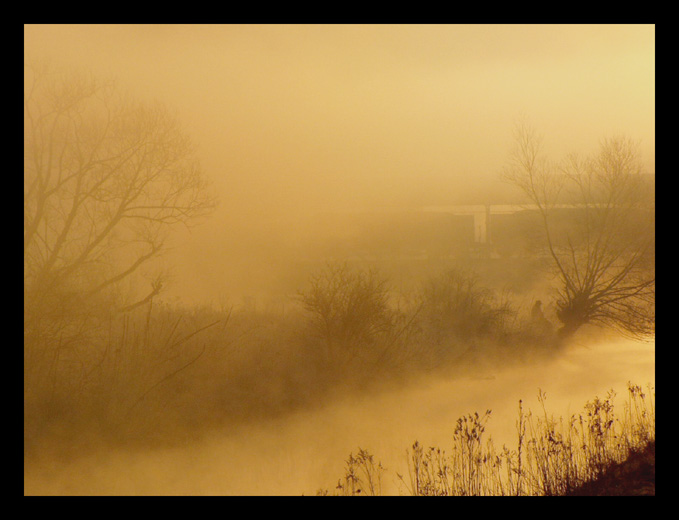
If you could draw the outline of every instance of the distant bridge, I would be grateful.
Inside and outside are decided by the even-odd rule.
[[[487,244],[491,243],[491,215],[500,214],[511,214],[527,210],[537,210],[538,206],[533,204],[525,205],[462,205],[440,206],[430,206],[423,208],[423,212],[444,213],[455,215],[472,215],[474,220],[474,238],[476,243]],[[567,205],[563,204],[557,206],[572,208],[577,207],[574,205]]]

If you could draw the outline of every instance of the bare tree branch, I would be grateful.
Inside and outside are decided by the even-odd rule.
[[[562,323],[562,335],[570,335],[585,323],[602,323],[634,336],[654,333],[654,301],[655,279],[653,260],[655,240],[654,202],[643,186],[637,143],[625,138],[603,140],[599,154],[584,160],[570,154],[560,166],[550,166],[540,155],[540,140],[528,125],[518,124],[515,131],[516,148],[505,171],[505,179],[519,187],[537,208],[545,235],[545,247],[552,261],[559,283],[557,290],[557,315]],[[572,206],[573,221],[566,230],[555,231],[556,215],[550,210],[561,203]]]
[[[67,73],[37,64],[26,64],[25,69],[24,116],[24,289],[27,303],[58,302],[60,293],[76,291],[83,299],[117,287],[160,253],[164,237],[174,224],[186,224],[210,213],[216,204],[205,176],[198,163],[191,143],[174,117],[163,106],[138,103],[125,98],[111,82],[100,82],[90,76]],[[155,287],[147,297],[157,294]]]

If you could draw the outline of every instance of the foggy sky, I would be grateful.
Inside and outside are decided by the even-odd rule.
[[[99,77],[116,79],[121,87],[144,99],[159,99],[177,113],[197,145],[203,167],[214,180],[222,203],[213,219],[191,236],[195,247],[212,247],[206,257],[229,250],[229,243],[214,238],[229,235],[257,242],[257,233],[281,238],[281,229],[320,211],[413,207],[479,201],[498,188],[497,179],[511,147],[512,124],[519,117],[526,116],[545,137],[546,149],[557,158],[571,151],[593,152],[602,138],[624,135],[640,141],[646,170],[655,172],[655,29],[653,25],[37,25],[26,25],[24,40],[26,55],[52,58],[55,64],[88,68]]]

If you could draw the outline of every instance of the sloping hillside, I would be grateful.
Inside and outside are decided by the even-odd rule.
[[[651,441],[645,449],[632,453],[628,459],[621,463],[612,465],[601,478],[588,483],[567,496],[655,496],[655,441]]]

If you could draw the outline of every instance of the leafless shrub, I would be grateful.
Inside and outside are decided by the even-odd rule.
[[[501,337],[508,327],[516,312],[513,308],[506,294],[499,294],[495,291],[481,285],[478,277],[472,273],[456,270],[451,270],[443,275],[429,281],[422,290],[422,305],[421,320],[437,342],[449,337],[466,340],[481,337]]]
[[[308,289],[299,293],[299,299],[309,316],[312,334],[321,339],[325,347],[325,354],[328,359],[350,358],[357,355],[365,356],[370,349],[372,362],[384,359],[384,355],[398,342],[404,340],[413,329],[412,324],[413,320],[390,306],[390,289],[386,280],[374,270],[362,270],[352,269],[346,263],[339,265],[328,265],[326,269],[311,278]]]

